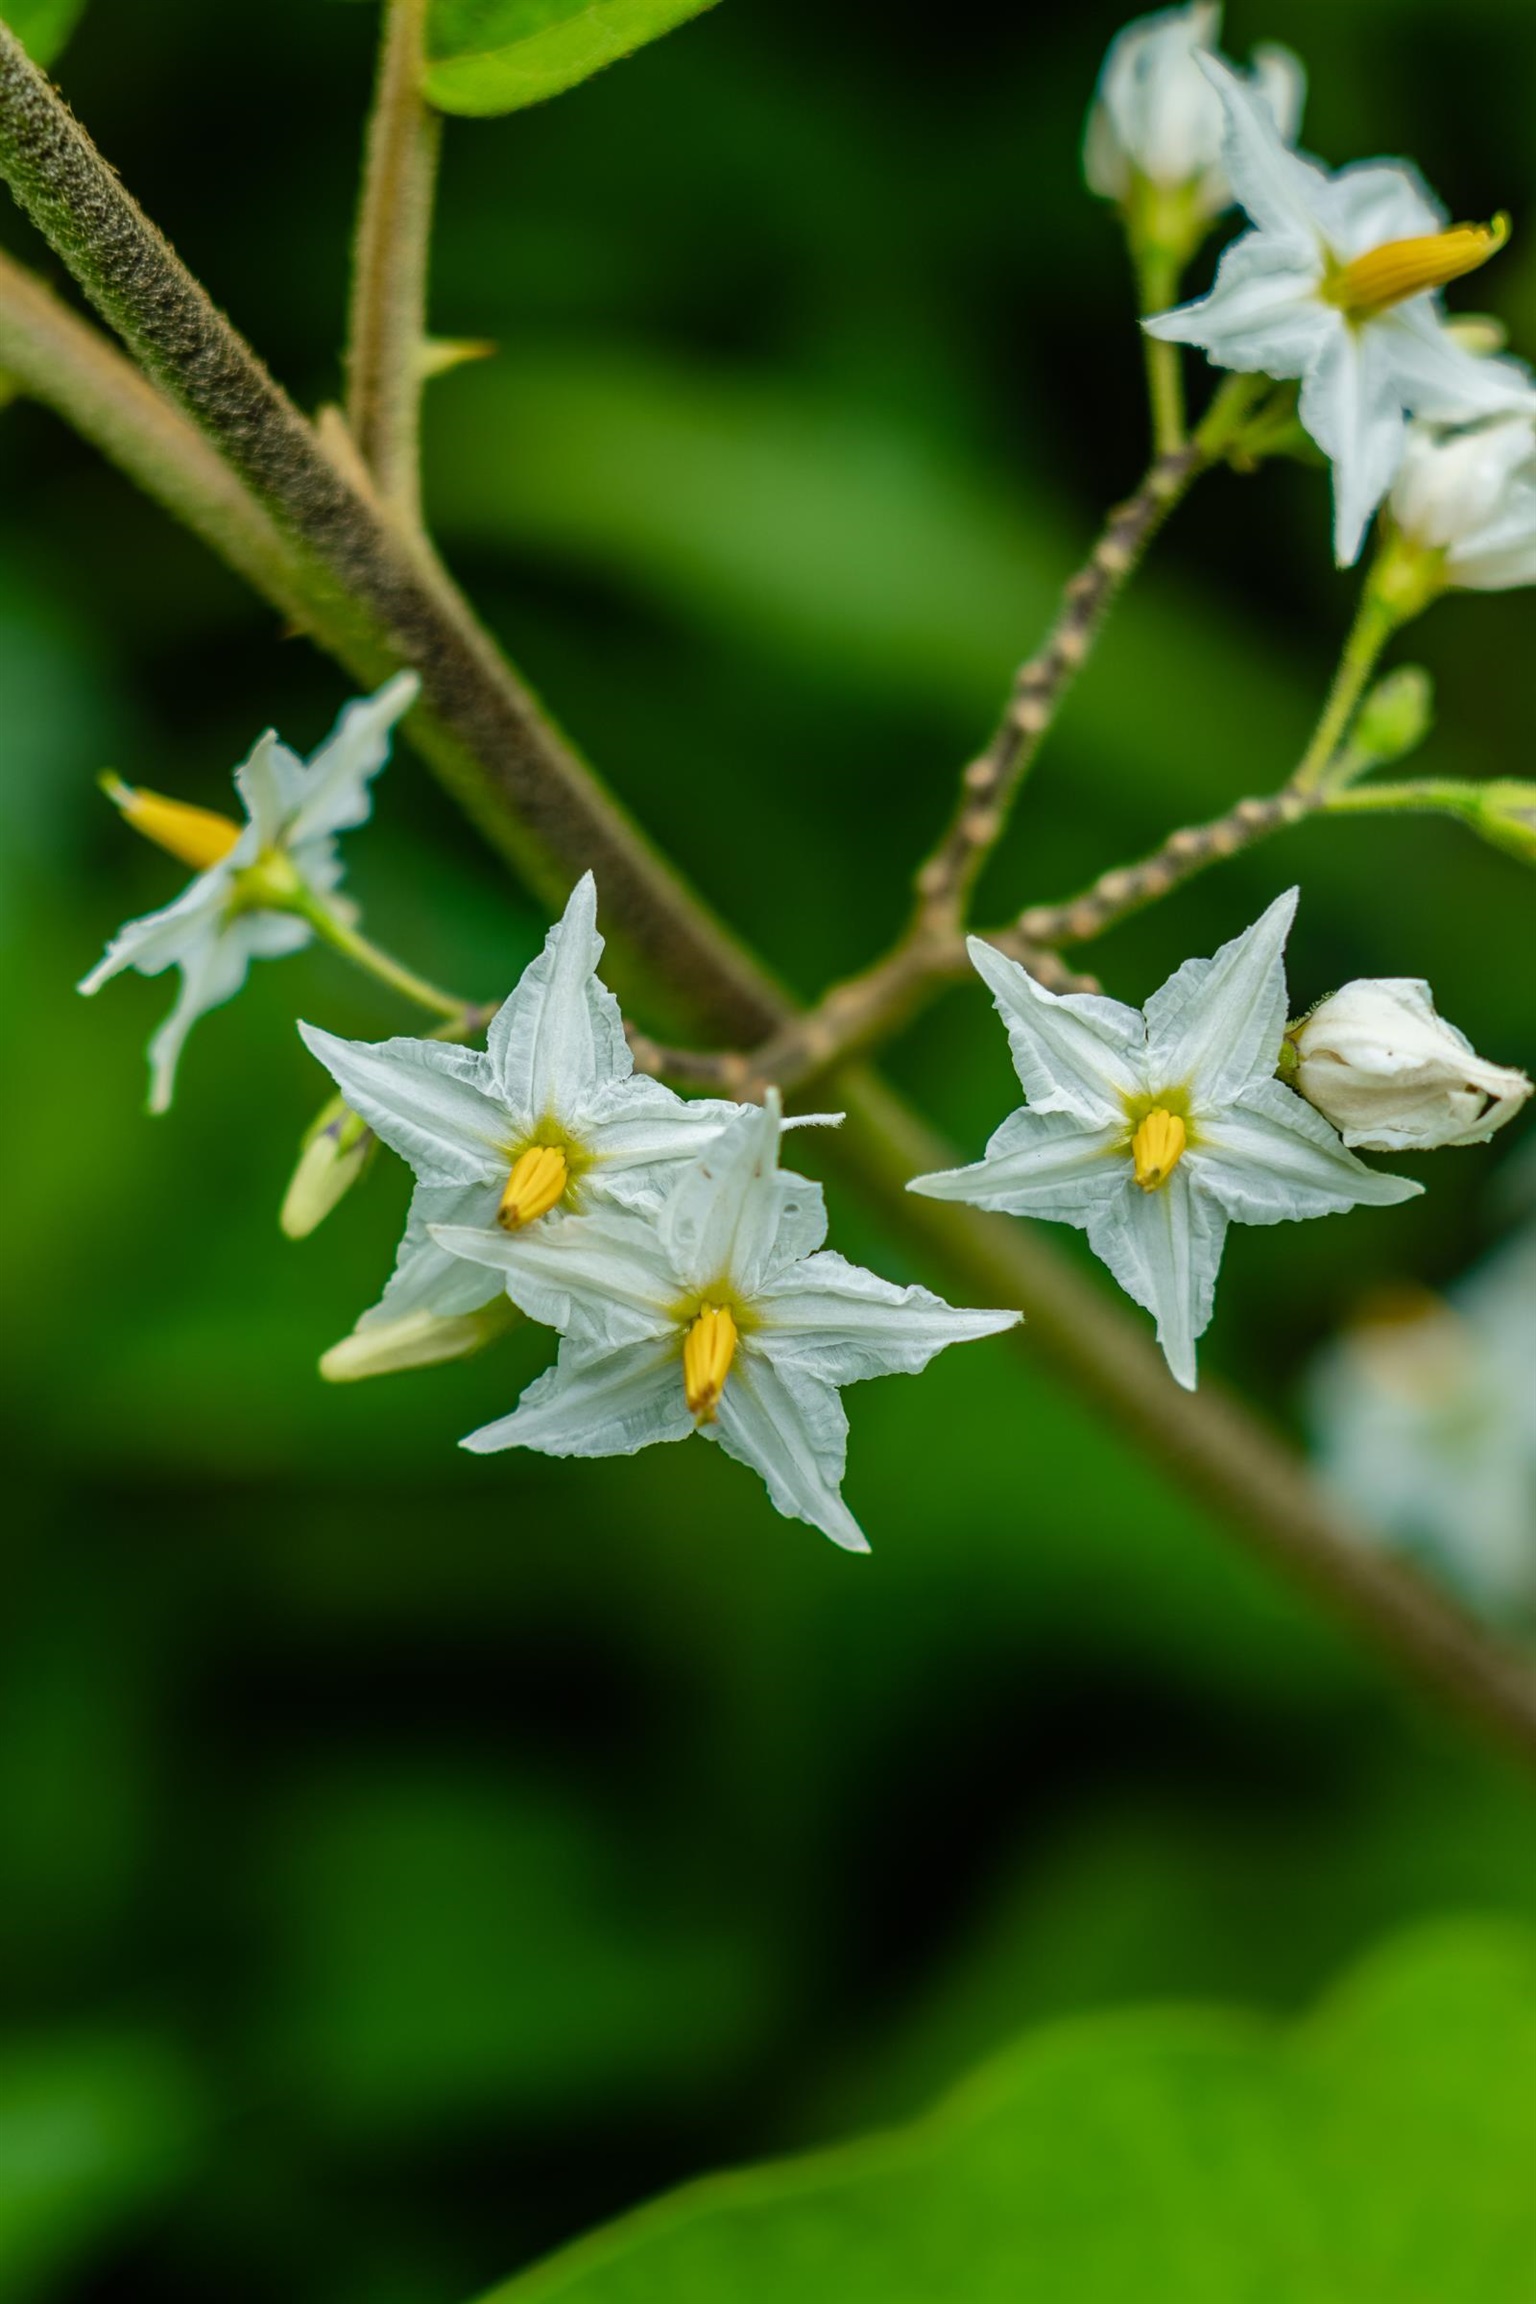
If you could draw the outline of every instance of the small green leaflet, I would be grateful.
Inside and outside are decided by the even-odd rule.
[[[1345,2304],[1511,2304],[1536,2295],[1536,1938],[1514,1927],[1466,1922],[1424,1929],[1375,1956],[1313,2015],[1294,2025],[1200,2009],[1129,2011],[1057,2022],[1025,2037],[916,2125],[795,2160],[705,2179],[637,2211],[497,2290],[484,2304],[927,2304]]]
[[[523,108],[559,93],[714,5],[716,0],[433,0],[429,26],[426,95],[442,111],[486,117]]]
[[[0,10],[5,22],[39,65],[49,65],[60,52],[84,10],[85,0],[9,0]]]

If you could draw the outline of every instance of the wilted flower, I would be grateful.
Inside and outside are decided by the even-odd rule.
[[[1287,149],[1266,106],[1228,68],[1207,56],[1199,64],[1221,94],[1228,121],[1223,157],[1238,199],[1255,225],[1224,254],[1210,295],[1144,323],[1158,338],[1200,346],[1222,368],[1301,380],[1300,421],[1334,465],[1336,554],[1342,565],[1356,560],[1369,521],[1402,465],[1409,415],[1450,423],[1536,406],[1529,379],[1517,363],[1471,353],[1449,333],[1434,291],[1485,262],[1507,238],[1507,225],[1446,227],[1446,217],[1415,173],[1400,163],[1363,163],[1333,174]]]
[[[1470,1604],[1496,1616],[1533,1615],[1536,1598],[1536,1232],[1527,1232],[1442,1299],[1418,1290],[1385,1297],[1317,1357],[1308,1382],[1309,1413],[1322,1475],[1365,1527],[1442,1574]]]
[[[107,790],[132,826],[198,872],[173,905],[126,925],[78,988],[89,995],[127,967],[149,976],[176,965],[183,979],[176,1006],[150,1042],[152,1113],[169,1109],[180,1052],[193,1022],[240,990],[252,959],[290,954],[308,944],[315,932],[303,909],[320,901],[340,913],[344,901],[335,895],[343,873],[334,835],[365,823],[371,810],[370,782],[388,760],[393,729],[419,693],[415,674],[400,674],[371,697],[347,706],[326,743],[304,764],[268,730],[233,777],[247,819],[245,823],[109,779]]]
[[[1091,191],[1132,210],[1150,189],[1154,196],[1173,196],[1162,213],[1184,225],[1183,247],[1191,252],[1209,224],[1235,197],[1221,162],[1224,121],[1220,100],[1196,59],[1215,48],[1222,27],[1219,0],[1193,0],[1190,5],[1165,9],[1130,22],[1114,39],[1105,58],[1085,134],[1084,171]],[[1287,144],[1296,137],[1305,93],[1305,73],[1298,59],[1286,49],[1271,45],[1255,49],[1250,82]]]
[[[1420,1150],[1484,1142],[1513,1117],[1533,1091],[1525,1073],[1483,1061],[1463,1033],[1438,1015],[1428,983],[1411,979],[1354,980],[1322,1002],[1287,1036],[1297,1055],[1291,1082],[1340,1132],[1346,1145],[1371,1150]]]
[[[420,1313],[460,1326],[408,1334],[445,1347],[456,1336],[470,1350],[480,1332],[462,1323],[502,1292],[500,1277],[445,1250],[434,1236],[436,1226],[477,1227],[502,1235],[534,1225],[554,1209],[587,1209],[595,1196],[634,1200],[648,1194],[664,1164],[688,1157],[717,1134],[739,1107],[722,1100],[684,1100],[655,1079],[635,1075],[618,1005],[596,973],[602,951],[592,874],[580,879],[543,949],[490,1023],[483,1052],[438,1040],[401,1037],[376,1044],[343,1040],[307,1024],[299,1026],[307,1045],[332,1074],[348,1106],[412,1167],[418,1181],[393,1273],[380,1302],[362,1315],[353,1334],[362,1339]],[[350,1338],[321,1363],[327,1374],[357,1375],[415,1363],[388,1356],[374,1359]]]
[[[1447,587],[1496,591],[1536,582],[1536,414],[1511,415],[1453,429],[1422,423],[1414,425],[1389,504],[1396,528],[1411,543],[1438,556],[1437,581]]]
[[[819,1186],[777,1167],[782,1115],[776,1091],[762,1108],[742,1107],[716,1141],[675,1174],[658,1212],[642,1213],[616,1206],[514,1232],[439,1230],[436,1237],[457,1255],[480,1260],[528,1316],[559,1329],[563,1339],[557,1363],[531,1386],[514,1413],[472,1434],[463,1444],[477,1453],[524,1445],[555,1456],[623,1456],[698,1432],[759,1473],[780,1513],[810,1523],[848,1550],[866,1550],[866,1540],[840,1495],[848,1434],[839,1388],[881,1374],[920,1371],[940,1349],[1015,1326],[1017,1311],[958,1311],[920,1286],[898,1287],[822,1248],[827,1220]]]
[[[1412,1182],[1371,1171],[1351,1155],[1319,1115],[1273,1077],[1285,1030],[1284,943],[1296,906],[1294,889],[1212,958],[1186,962],[1140,1012],[1098,995],[1052,995],[1015,962],[973,937],[968,949],[1003,1018],[1027,1105],[1003,1121],[979,1164],[915,1179],[908,1188],[929,1196],[1078,1226],[1126,1292],[1155,1316],[1159,1343],[1179,1384],[1194,1389],[1197,1339],[1209,1322],[1227,1226],[1232,1222],[1270,1224],[1402,1201],[1422,1189]]]

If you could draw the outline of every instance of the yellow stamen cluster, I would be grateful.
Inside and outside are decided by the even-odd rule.
[[[1353,319],[1368,319],[1425,290],[1437,288],[1482,266],[1505,245],[1510,235],[1510,218],[1501,212],[1489,225],[1459,225],[1439,233],[1387,242],[1338,267],[1324,283],[1323,296]]]
[[[148,789],[130,787],[117,777],[104,777],[103,786],[128,823],[138,832],[198,872],[206,871],[230,853],[241,836],[242,826],[224,815],[163,796]]]
[[[686,1403],[690,1412],[699,1423],[713,1422],[738,1346],[738,1329],[729,1308],[705,1303],[691,1324],[684,1345],[684,1378]]]
[[[570,1176],[565,1154],[557,1147],[534,1143],[521,1154],[513,1166],[499,1204],[497,1222],[510,1232],[525,1226],[551,1210],[564,1195]]]
[[[1158,1106],[1146,1114],[1131,1140],[1135,1182],[1143,1191],[1152,1192],[1165,1183],[1185,1151],[1187,1140],[1186,1124],[1178,1115]]]

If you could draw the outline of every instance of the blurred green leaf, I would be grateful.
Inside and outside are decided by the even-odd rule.
[[[47,65],[60,53],[84,11],[85,0],[10,0],[4,11],[4,19],[37,63]]]
[[[1017,2303],[1022,2296],[1095,2304],[1140,2304],[1148,2297],[1273,2304],[1504,2304],[1529,2292],[1536,2267],[1536,2090],[1536,1938],[1473,1923],[1431,1930],[1381,1953],[1312,2019],[1286,2032],[1220,2011],[1148,2011],[1064,2023],[1030,2037],[976,2075],[922,2124],[805,2159],[705,2181],[657,2203],[497,2291],[495,2304],[568,2296],[585,2304],[719,2304],[799,2297],[807,2304]]]
[[[0,2292],[9,2304],[44,2294],[59,2278],[89,2257],[114,2231],[177,2186],[187,2171],[195,2131],[190,2085],[170,2051],[149,2041],[122,2038],[51,2042],[47,2047],[17,2046],[0,2050]]]
[[[441,110],[484,117],[518,110],[566,90],[715,4],[715,0],[435,0],[430,19],[427,94]]]

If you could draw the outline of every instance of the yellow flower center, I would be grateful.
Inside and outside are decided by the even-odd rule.
[[[702,1306],[687,1332],[683,1356],[685,1395],[689,1411],[700,1424],[713,1421],[738,1346],[738,1328],[729,1308],[706,1303]]]
[[[1501,213],[1488,225],[1458,225],[1439,233],[1388,242],[1332,269],[1323,284],[1321,295],[1353,319],[1368,319],[1425,290],[1437,288],[1482,266],[1506,244],[1511,230],[1509,215]]]
[[[181,802],[143,788],[133,788],[115,777],[105,777],[102,785],[127,821],[138,832],[200,873],[229,855],[241,836],[242,825],[219,813]]]
[[[1187,1131],[1183,1119],[1165,1108],[1155,1107],[1142,1120],[1131,1140],[1135,1182],[1144,1191],[1151,1192],[1164,1185],[1186,1149]]]
[[[569,1179],[569,1168],[564,1152],[555,1146],[534,1143],[521,1154],[513,1166],[499,1204],[497,1222],[510,1232],[525,1226],[552,1209],[564,1195]]]

